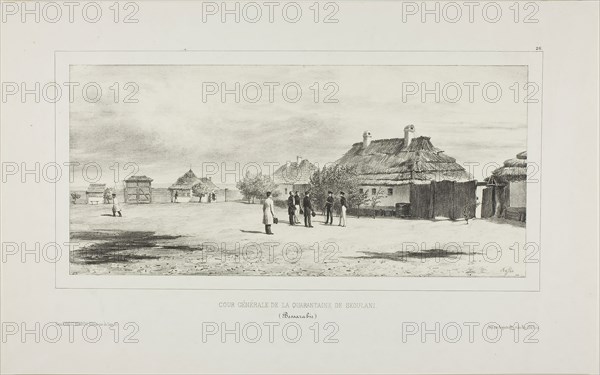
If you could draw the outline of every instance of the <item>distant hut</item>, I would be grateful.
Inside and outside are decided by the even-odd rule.
[[[91,183],[86,191],[86,196],[87,204],[97,205],[104,202],[104,192],[107,184]]]
[[[278,185],[278,189],[284,194],[279,196],[282,199],[287,199],[288,195],[290,191],[299,191],[301,194],[310,188],[310,177],[318,168],[307,160],[303,160],[301,156],[297,156],[296,162],[288,162],[284,165],[280,166],[274,173],[273,178],[274,183]]]
[[[404,138],[398,138],[373,140],[370,130],[363,133],[363,141],[354,144],[336,163],[342,166],[355,166],[359,174],[360,193],[366,193],[368,197],[379,195],[381,207],[395,207],[397,216],[408,216],[422,218],[432,218],[436,216],[442,216],[454,219],[461,217],[465,206],[475,207],[476,195],[476,182],[462,166],[456,163],[456,159],[447,155],[432,144],[429,136],[414,137],[415,125],[409,125],[404,128]]]
[[[152,191],[151,182],[154,180],[144,175],[140,176],[131,176],[125,180],[124,199],[125,203],[152,203]]]
[[[526,222],[526,203],[527,171],[527,152],[524,151],[516,155],[516,158],[506,160],[502,167],[496,169],[492,173],[486,180],[487,187],[483,190],[482,211],[482,217],[497,217]]]
[[[177,194],[177,202],[190,202],[193,198],[192,188],[195,184],[200,183],[207,184],[209,191],[215,191],[219,190],[218,186],[213,183],[210,178],[205,177],[201,178],[197,177],[191,168],[190,170],[180,177],[179,177],[175,183],[168,188],[171,198],[171,202],[175,202],[175,194]]]

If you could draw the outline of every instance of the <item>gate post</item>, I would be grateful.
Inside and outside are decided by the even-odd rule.
[[[436,183],[433,179],[430,184],[429,193],[430,193],[429,208],[429,218],[432,219],[435,217],[435,193],[436,189],[435,185]]]
[[[450,198],[451,202],[450,207],[450,219],[452,220],[456,220],[456,216],[455,213],[456,209],[455,204],[455,181],[451,181]]]

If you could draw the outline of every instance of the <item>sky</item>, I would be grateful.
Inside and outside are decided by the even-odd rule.
[[[320,166],[338,160],[355,142],[361,142],[364,130],[372,132],[373,139],[402,138],[404,126],[412,123],[416,129],[415,136],[429,136],[433,144],[460,163],[499,163],[526,149],[527,125],[527,107],[523,100],[523,89],[516,104],[514,82],[522,87],[527,80],[527,66],[369,66],[137,65],[75,65],[70,67],[70,80],[76,82],[96,82],[102,89],[101,99],[95,103],[78,96],[70,106],[70,161],[99,163],[104,173],[101,182],[115,184],[133,172],[153,178],[155,187],[168,186],[191,167],[197,175],[206,175],[223,184],[231,184],[247,170],[254,171],[259,167],[268,174],[270,166],[284,164],[300,156]],[[439,82],[439,101],[432,95],[407,95],[407,88],[434,90]],[[125,86],[130,81],[138,87],[133,97],[138,103],[123,103],[125,96],[133,91],[133,86]],[[88,180],[76,173],[74,186],[87,186]],[[239,103],[233,93],[221,96],[221,89],[235,91],[238,83]],[[503,93],[497,102],[491,103],[495,96],[498,86]],[[121,173],[115,178],[115,162]],[[473,87],[471,101],[468,86]],[[126,162],[137,167],[125,168]],[[487,97],[482,88],[487,84]],[[457,86],[462,95],[457,99]],[[119,98],[114,97],[118,85]]]

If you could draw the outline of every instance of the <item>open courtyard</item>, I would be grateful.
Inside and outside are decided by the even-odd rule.
[[[467,223],[463,220],[415,220],[391,218],[348,217],[348,227],[339,227],[337,216],[332,226],[324,224],[325,218],[319,214],[313,220],[314,228],[306,228],[303,224],[290,227],[286,209],[276,208],[279,224],[273,226],[274,236],[265,235],[262,223],[262,205],[238,202],[196,203],[123,205],[123,217],[112,217],[111,205],[71,205],[70,217],[71,241],[77,243],[77,248],[71,252],[70,274],[103,275],[208,275],[295,276],[374,276],[525,277],[525,226],[521,224],[475,219]]]

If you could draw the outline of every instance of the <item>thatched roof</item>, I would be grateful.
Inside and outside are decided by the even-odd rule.
[[[525,181],[527,178],[527,154],[525,150],[524,152],[519,153],[516,158],[506,160],[502,167],[498,168],[493,171],[491,176],[486,179],[489,184],[504,184],[516,181]]]
[[[198,178],[191,169],[190,170],[180,177],[179,177],[175,183],[168,188],[170,190],[187,190],[192,188],[195,184],[200,183],[206,184],[209,190],[218,190],[218,188],[210,179],[205,177],[201,178]]]
[[[92,183],[91,183],[86,191],[86,193],[104,193],[104,192],[106,188],[106,184]]]
[[[429,137],[420,136],[413,139],[406,148],[404,138],[374,140],[365,148],[362,142],[353,144],[351,149],[336,162],[343,166],[356,166],[360,176],[360,183],[366,185],[400,185],[410,183],[423,183],[446,180],[455,181],[469,181],[473,179],[455,159],[444,154],[443,151],[433,146]]]
[[[144,175],[139,175],[141,176],[132,176],[126,179],[125,178],[125,182],[151,182],[154,180]]]
[[[303,160],[300,162],[289,162],[281,166],[274,172],[273,179],[276,184],[308,184],[311,176],[318,168],[307,160]]]

